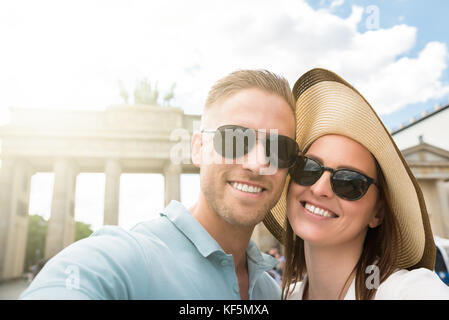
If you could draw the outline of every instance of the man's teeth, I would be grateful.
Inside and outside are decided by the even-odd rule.
[[[262,191],[262,188],[245,184],[238,183],[236,182],[232,182],[231,185],[236,189],[244,192],[253,193],[258,193]]]
[[[306,210],[307,210],[312,213],[318,215],[331,218],[335,218],[336,216],[336,215],[326,210],[315,206],[308,203],[306,203],[305,206]]]

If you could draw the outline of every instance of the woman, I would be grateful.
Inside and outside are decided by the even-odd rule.
[[[286,246],[285,267],[283,273],[283,298],[291,299],[449,299],[449,290],[433,271],[435,248],[429,220],[421,190],[396,145],[371,106],[353,87],[337,75],[327,70],[313,69],[299,78],[293,89],[296,100],[297,141],[303,153],[298,156],[296,164],[290,171],[281,199],[264,221],[269,230]]]

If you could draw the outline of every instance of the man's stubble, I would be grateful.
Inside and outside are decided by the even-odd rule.
[[[212,210],[221,218],[231,225],[238,227],[253,227],[263,220],[265,216],[277,202],[282,192],[282,187],[277,194],[273,195],[272,194],[270,199],[264,199],[265,203],[250,207],[247,212],[241,213],[238,215],[237,209],[230,203],[226,203],[224,196],[225,188],[231,186],[226,186],[227,177],[223,177],[223,181],[217,181],[217,177],[212,174],[200,174],[200,181],[201,191]],[[248,181],[256,183],[261,181],[263,176],[251,174],[244,179]],[[214,171],[213,165],[212,167],[207,168],[209,172]],[[235,199],[236,202],[241,200]],[[270,186],[270,190],[272,190],[272,186]]]

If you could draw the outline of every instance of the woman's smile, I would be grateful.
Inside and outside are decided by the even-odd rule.
[[[307,212],[308,212],[316,216],[324,217],[325,218],[329,218],[333,219],[338,218],[337,214],[327,209],[320,206],[320,205],[309,203],[311,202],[303,201],[301,204]]]

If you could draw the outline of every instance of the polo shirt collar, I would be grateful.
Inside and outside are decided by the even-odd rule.
[[[217,251],[223,251],[219,245],[193,216],[179,201],[172,200],[165,209],[161,212],[161,216],[166,216],[196,247],[199,252],[205,257],[207,257]]]
[[[279,262],[277,259],[267,254],[261,253],[254,241],[250,240],[249,244],[246,250],[247,256],[250,260],[260,266],[265,270],[269,270],[274,268]]]
[[[161,216],[165,216],[191,241],[202,255],[207,258],[209,256],[213,253],[219,251],[226,254],[216,241],[180,202],[172,200],[168,205],[161,213]],[[246,250],[249,265],[253,264],[253,267],[258,269],[269,270],[277,266],[278,260],[266,254],[262,254],[255,243],[251,239]]]

